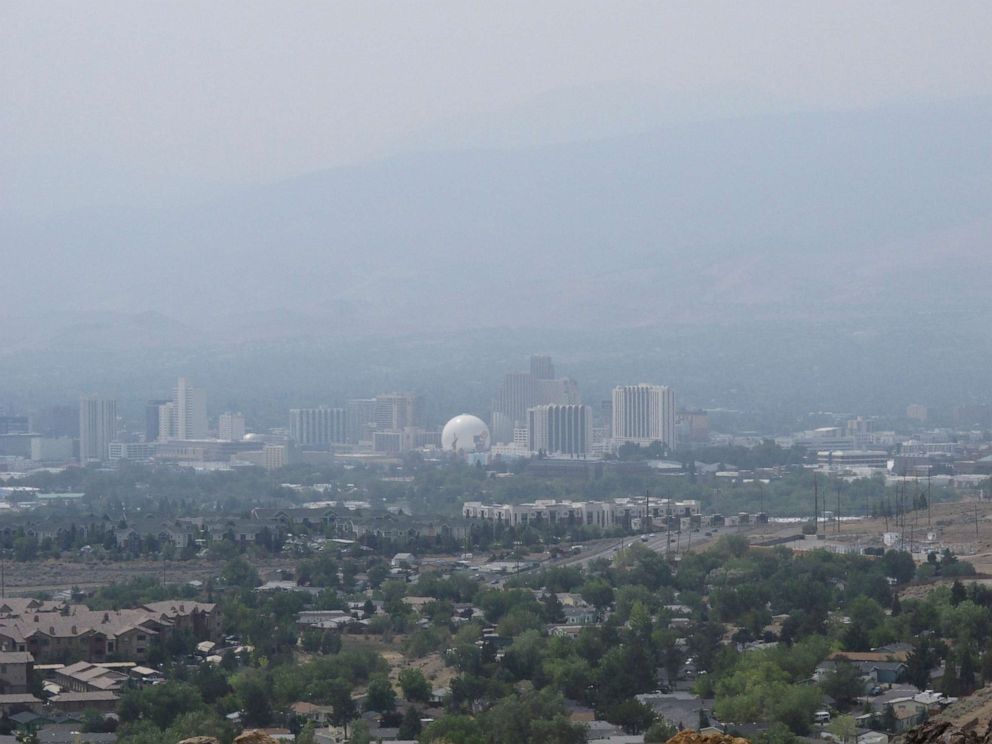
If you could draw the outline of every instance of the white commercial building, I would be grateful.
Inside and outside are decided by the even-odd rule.
[[[528,448],[534,452],[541,452],[551,455],[561,455],[575,457],[584,457],[589,454],[592,442],[592,414],[589,406],[580,404],[570,405],[541,405],[528,409]]]
[[[630,442],[646,446],[657,440],[672,449],[676,448],[676,416],[674,392],[670,387],[657,385],[641,384],[615,387],[612,394],[612,439],[619,444]]]
[[[345,408],[334,408],[320,407],[316,408],[292,409],[290,413],[290,437],[299,444],[304,446],[313,445],[341,444],[346,442],[346,426],[347,418]]]
[[[667,499],[641,499],[620,498],[608,501],[539,500],[531,503],[515,504],[486,504],[482,502],[465,502],[462,511],[464,517],[502,523],[510,526],[525,525],[587,525],[603,527],[630,527],[635,521],[639,523],[648,514],[655,520],[698,516],[700,512],[700,503],[695,500],[676,501]]]
[[[173,400],[159,406],[159,439],[163,441],[176,439],[181,440],[192,440],[205,439],[208,434],[208,423],[205,390],[191,386],[185,377],[178,379],[174,392]]]

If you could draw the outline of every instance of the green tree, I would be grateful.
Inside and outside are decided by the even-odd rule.
[[[336,678],[328,685],[323,699],[324,703],[331,706],[332,710],[331,721],[332,725],[343,727],[347,733],[348,724],[356,717],[358,711],[351,694],[351,690],[345,681]]]
[[[607,708],[603,714],[606,720],[622,727],[627,734],[635,735],[645,731],[654,723],[656,716],[651,708],[634,699],[628,699]]]
[[[420,741],[424,744],[487,744],[488,738],[484,733],[479,721],[469,716],[461,715],[446,715],[431,723],[421,734]]]
[[[256,569],[242,557],[237,557],[227,562],[221,572],[221,577],[228,586],[250,589],[254,588],[260,585],[261,581],[258,573]]]
[[[644,740],[645,744],[659,744],[667,741],[678,733],[678,729],[667,721],[661,718],[657,718],[647,729],[644,733]]]
[[[263,674],[257,670],[249,670],[237,675],[232,679],[232,685],[241,702],[245,721],[249,726],[258,727],[269,726],[273,718],[272,701],[272,695]]]
[[[418,668],[408,667],[401,670],[398,676],[398,680],[404,696],[406,700],[413,702],[426,703],[430,701],[432,690],[429,683]]]
[[[766,729],[758,734],[754,740],[754,744],[799,744],[802,740],[798,737],[785,725],[779,722],[774,722]]]
[[[847,715],[843,715],[833,718],[828,726],[828,731],[832,734],[839,740],[840,744],[845,744],[857,738],[857,728],[854,717]]]
[[[398,738],[402,740],[413,740],[417,738],[421,732],[421,715],[419,710],[414,706],[409,706],[405,712],[399,728]]]
[[[118,708],[118,715],[122,723],[126,723],[143,719],[149,720],[160,729],[167,729],[178,716],[205,709],[203,701],[197,688],[185,682],[169,681],[162,684],[135,690],[128,690],[122,696]]]
[[[929,636],[919,637],[907,658],[905,677],[908,682],[922,691],[928,689],[930,685],[930,670],[940,662]]]
[[[543,616],[546,623],[559,623],[564,622],[565,618],[563,606],[556,593],[550,592],[545,595],[543,603]]]
[[[969,695],[975,690],[976,680],[976,674],[974,658],[969,648],[961,648],[959,653],[961,660],[958,673],[959,689],[959,694],[964,695]]]
[[[957,607],[962,602],[967,599],[967,592],[963,584],[957,579],[955,579],[951,588],[950,599],[951,605]]]
[[[295,740],[295,744],[315,744],[315,723],[311,720],[305,723],[300,731],[296,736]]]
[[[600,610],[607,608],[612,604],[614,597],[614,592],[613,588],[606,580],[597,577],[590,579],[583,584],[579,591],[583,599]]]
[[[770,720],[785,724],[793,732],[800,735],[807,733],[815,711],[820,707],[822,700],[822,694],[816,686],[796,685],[790,685],[778,695],[772,703],[769,716]]]
[[[891,704],[887,704],[884,709],[881,721],[882,729],[890,733],[895,733],[898,722],[893,706]]]
[[[396,694],[388,678],[384,676],[376,676],[370,680],[367,692],[366,705],[365,703],[366,710],[376,711],[382,713],[387,713],[395,710],[396,704]]]
[[[821,686],[826,694],[834,699],[840,708],[846,708],[855,702],[864,692],[864,685],[859,668],[848,661],[844,660],[836,663],[834,668],[824,676]]]

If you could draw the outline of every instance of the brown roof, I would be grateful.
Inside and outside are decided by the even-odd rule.
[[[93,702],[117,700],[119,696],[114,693],[109,691],[93,691],[91,692],[65,692],[55,696],[51,700],[53,704],[77,702]]]
[[[169,617],[173,617],[181,615],[187,615],[196,611],[209,613],[213,611],[216,605],[212,603],[202,603],[194,601],[182,600],[168,600],[166,601],[154,602],[144,605],[144,608],[158,614],[163,614]]]
[[[71,614],[65,615],[58,613],[38,613],[15,619],[0,619],[0,634],[22,641],[36,634],[65,638],[82,636],[93,633],[100,633],[109,637],[115,637],[139,627],[150,634],[157,632],[145,624],[166,622],[146,610],[140,609],[131,609],[112,611],[93,611],[77,605]]]

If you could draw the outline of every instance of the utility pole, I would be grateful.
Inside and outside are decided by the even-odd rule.
[[[645,517],[647,528],[644,533],[648,534],[652,531],[653,527],[653,521],[650,514],[650,495],[649,490],[646,490],[645,495]]]
[[[835,484],[836,486],[836,499],[837,509],[835,517],[836,525],[836,533],[839,534],[840,533],[841,525],[840,519],[841,513],[841,501],[840,486],[839,482]]]
[[[817,475],[814,471],[814,512],[813,516],[814,526],[814,534],[818,534],[819,513],[818,492],[818,484]]]
[[[927,484],[928,488],[927,495],[928,523],[928,528],[932,526],[932,517],[931,506],[932,502],[931,477],[932,465],[928,464]]]

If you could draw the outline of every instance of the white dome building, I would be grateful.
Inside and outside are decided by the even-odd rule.
[[[478,417],[468,414],[462,414],[453,418],[446,423],[442,431],[441,440],[442,449],[447,452],[468,453],[484,452],[490,449],[490,433],[487,425]]]

